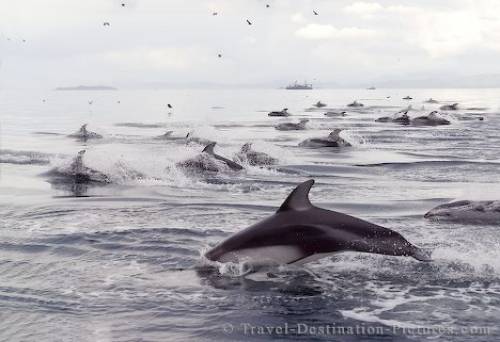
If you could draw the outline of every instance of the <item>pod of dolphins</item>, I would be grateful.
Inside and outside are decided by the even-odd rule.
[[[316,207],[309,201],[309,193],[314,183],[312,179],[300,184],[293,190],[274,214],[263,220],[247,228],[232,235],[207,251],[204,256],[213,262],[228,263],[242,263],[253,267],[267,265],[302,264],[342,251],[352,251],[397,256],[411,257],[420,261],[431,261],[431,251],[415,246],[395,231],[342,213]],[[277,164],[278,160],[263,152],[255,151],[250,143],[244,144],[232,160],[215,152],[216,142],[199,137],[190,132],[185,136],[174,137],[172,131],[168,131],[155,139],[161,140],[185,140],[187,144],[192,142],[205,146],[201,153],[194,157],[177,163],[176,166],[182,169],[200,172],[218,172],[225,171],[238,172],[244,169],[243,165],[266,167]],[[474,218],[491,220],[497,222],[500,215],[500,201],[485,201],[481,202],[459,201],[438,206],[425,214],[425,218],[459,220]],[[69,175],[75,183],[109,183],[110,179],[105,175],[87,167],[82,163],[85,150],[81,150],[66,171],[56,170],[49,171],[47,175],[62,178]],[[394,123],[402,125],[429,126],[449,125],[452,123],[435,111],[425,115],[411,118],[406,109],[391,116],[382,117],[374,120],[381,123]],[[340,136],[342,129],[335,129],[328,136],[308,138],[300,143],[300,147],[332,147],[337,148],[352,147],[350,143]],[[68,137],[84,141],[104,138],[99,134],[88,130],[85,123],[80,129]],[[302,119],[297,123],[289,122],[276,125],[275,130],[285,131],[305,130],[309,119]],[[290,115],[287,108],[280,111],[269,112],[268,116],[286,117]],[[328,117],[339,117],[348,115],[345,111],[327,111],[324,115]],[[458,110],[458,104],[443,105],[440,110]],[[362,103],[355,101],[347,105],[350,108],[363,107]],[[318,109],[327,106],[319,100],[314,106]],[[425,103],[438,103],[432,97]]]

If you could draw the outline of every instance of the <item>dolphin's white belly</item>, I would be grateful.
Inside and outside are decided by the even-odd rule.
[[[318,253],[306,256],[300,248],[292,246],[276,245],[278,246],[271,246],[251,248],[243,249],[229,252],[223,255],[219,260],[221,262],[231,262],[236,263],[247,262],[253,264],[266,265],[277,264],[281,265],[293,263],[295,265],[302,265],[309,262],[315,261],[333,254],[334,253]]]
[[[331,252],[333,253],[316,253],[305,257],[293,263],[293,265],[302,265],[311,262],[316,261],[323,258],[330,256],[331,256],[336,252]]]
[[[218,261],[223,262],[221,263],[230,262],[237,263],[246,262],[254,264],[288,264],[304,257],[305,256],[300,248],[292,246],[278,245],[276,246],[272,246],[249,248],[231,251],[222,255]]]

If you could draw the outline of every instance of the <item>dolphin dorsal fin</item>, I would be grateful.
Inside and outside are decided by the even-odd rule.
[[[291,210],[300,211],[309,209],[313,207],[310,201],[308,196],[311,189],[314,183],[314,179],[311,179],[302,183],[295,188],[286,199],[278,210],[278,212],[286,211]]]
[[[246,152],[250,151],[251,147],[252,147],[252,143],[250,142],[246,143],[241,147],[241,152],[247,153]]]
[[[213,142],[209,144],[203,149],[202,153],[203,152],[205,152],[209,154],[214,154],[214,148],[216,144],[216,142]]]

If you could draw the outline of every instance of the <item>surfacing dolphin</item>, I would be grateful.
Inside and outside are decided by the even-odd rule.
[[[304,130],[306,129],[306,125],[309,121],[309,119],[301,119],[298,123],[294,123],[290,122],[286,123],[282,123],[275,126],[275,129],[278,130],[283,131],[300,130]]]
[[[427,115],[421,116],[414,118],[411,122],[412,125],[419,126],[432,126],[449,125],[452,123],[451,122],[443,117],[439,115],[438,111],[433,111]]]
[[[214,148],[217,142],[212,142],[203,149],[202,153],[195,157],[184,161],[177,164],[177,166],[187,169],[194,169],[200,171],[210,171],[217,172],[223,170],[222,165],[234,171],[239,171],[243,169],[243,167],[237,163],[215,153]]]
[[[76,184],[106,184],[111,183],[110,178],[105,174],[86,166],[83,161],[83,157],[86,152],[85,150],[80,150],[69,166],[57,167],[43,174],[50,177],[49,182],[55,184],[75,183]]]
[[[89,124],[83,124],[78,131],[72,134],[68,135],[70,137],[75,138],[79,140],[86,141],[90,139],[99,139],[104,138],[99,134],[95,132],[89,131],[87,129],[87,125]]]
[[[216,159],[222,162],[227,165],[230,169],[236,171],[243,170],[243,166],[241,166],[241,165],[214,152],[215,142],[211,143],[206,146],[205,147],[202,152],[206,153],[210,155]]]
[[[395,256],[410,256],[421,261],[430,261],[430,253],[412,244],[397,232],[345,214],[316,207],[311,204],[308,195],[315,180],[308,180],[296,187],[283,203],[276,213],[266,219],[235,234],[208,251],[205,255],[209,260],[221,262],[246,263],[250,265],[261,266],[266,265],[301,264],[319,259],[336,252],[349,251],[363,252]]]
[[[267,166],[275,164],[279,161],[275,158],[274,158],[263,152],[256,151],[252,149],[252,143],[245,143],[241,148],[239,152],[235,156],[235,161],[239,161],[254,166]]]
[[[409,125],[410,123],[410,118],[408,115],[408,111],[402,111],[404,112],[399,112],[394,115],[391,117],[389,116],[381,117],[375,120],[377,122],[391,122],[403,125]]]
[[[454,104],[448,104],[444,105],[439,108],[441,110],[454,111],[459,109],[458,106],[460,104],[456,103],[452,103]]]
[[[288,113],[288,108],[285,108],[280,111],[272,111],[268,113],[268,116],[273,117],[285,117],[290,116],[290,113]]]
[[[440,205],[427,212],[424,216],[425,218],[437,221],[455,221],[463,224],[465,223],[498,224],[500,221],[500,201],[478,201],[460,200],[462,201],[457,201]]]
[[[173,131],[169,130],[171,131],[167,131],[162,135],[154,137],[154,139],[159,140],[164,140],[171,139],[172,137]]]
[[[356,100],[352,101],[354,102],[348,104],[347,106],[350,107],[362,107],[365,105],[361,103]]]
[[[424,101],[424,103],[429,103],[436,104],[440,102],[432,98],[427,99],[429,100]]]
[[[205,147],[202,152],[206,153],[210,155],[214,158],[222,162],[227,165],[230,169],[237,171],[241,170],[244,168],[242,166],[235,162],[217,154],[214,152],[214,148],[216,144],[216,142],[212,142]]]
[[[189,131],[191,132],[188,132],[185,138],[186,140],[186,144],[188,144],[192,142],[197,143],[195,144],[205,145],[205,146],[210,144],[214,142],[212,141],[201,137],[195,136],[193,131]]]
[[[298,145],[301,147],[309,147],[313,148],[328,147],[351,147],[352,145],[347,141],[340,136],[340,133],[344,130],[340,129],[336,129],[330,133],[327,137],[314,138],[310,138],[303,141]]]
[[[346,111],[342,111],[338,112],[334,111],[329,111],[324,113],[324,116],[331,117],[342,117],[347,116],[347,115]]]

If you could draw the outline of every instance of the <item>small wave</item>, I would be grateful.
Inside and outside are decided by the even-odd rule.
[[[279,170],[285,172],[298,173],[296,174],[306,175],[310,177],[327,176],[332,176],[354,178],[360,177],[363,175],[368,175],[370,174],[361,169],[357,169],[356,167],[344,165],[326,165],[316,164],[314,165],[288,165],[280,167]]]
[[[248,126],[240,124],[232,123],[224,123],[222,124],[214,124],[213,127],[219,129],[236,128],[243,128]]]
[[[36,131],[38,132],[33,132],[33,134],[40,135],[50,135],[59,136],[64,135],[64,134],[52,132],[48,132]]]
[[[139,123],[129,122],[125,122],[123,123],[116,123],[115,126],[119,127],[123,127],[142,128],[161,128],[166,126],[165,124],[159,123],[149,123],[151,124],[145,123]]]
[[[43,153],[34,151],[26,151],[4,150],[0,150],[0,163],[4,163],[22,165],[45,165],[50,163],[50,159],[48,154]]]
[[[428,160],[426,161],[398,162],[386,162],[370,164],[356,164],[356,166],[363,167],[386,167],[401,168],[410,168],[414,166],[450,166],[457,165],[455,166],[466,165],[481,165],[494,166],[496,167],[500,165],[500,162],[482,161],[474,161],[452,160]]]
[[[488,107],[469,107],[467,108],[466,109],[466,110],[477,111],[484,111],[488,110]]]

